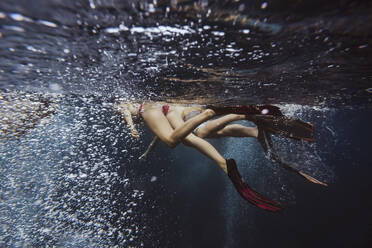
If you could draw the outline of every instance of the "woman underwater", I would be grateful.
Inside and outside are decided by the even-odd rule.
[[[203,138],[238,137],[249,137],[260,138],[260,128],[248,127],[237,124],[229,124],[233,121],[244,120],[257,121],[256,116],[263,116],[267,117],[281,115],[279,108],[270,105],[258,106],[247,106],[220,108],[211,106],[207,108],[183,106],[179,104],[172,104],[161,102],[155,102],[133,103],[123,102],[117,105],[118,110],[125,120],[130,129],[132,137],[139,138],[139,134],[133,123],[133,118],[139,120],[143,120],[157,137],[171,148],[173,148],[182,142],[184,145],[193,147],[214,161],[228,176],[241,196],[253,204],[263,209],[274,212],[281,210],[281,205],[277,202],[268,199],[250,188],[242,179],[237,169],[236,162],[232,159],[226,159],[208,142]],[[317,183],[322,183],[308,176],[307,180]],[[216,115],[221,115],[218,119]]]

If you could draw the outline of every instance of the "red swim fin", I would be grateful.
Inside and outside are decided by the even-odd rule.
[[[241,176],[238,171],[237,168],[235,161],[232,159],[228,159],[227,162],[228,175],[233,184],[240,195],[246,200],[252,204],[262,209],[273,212],[277,212],[283,209],[280,204],[281,203],[276,202],[265,197],[252,189],[242,180]]]

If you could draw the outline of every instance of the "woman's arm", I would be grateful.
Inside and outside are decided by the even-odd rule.
[[[159,139],[156,135],[148,147],[144,154],[139,157],[139,160],[146,160],[148,153],[151,152],[157,143]]]
[[[119,110],[123,117],[130,129],[132,137],[136,138],[137,139],[139,138],[139,134],[137,130],[134,125],[131,113],[128,108],[124,106],[120,106],[120,110]]]

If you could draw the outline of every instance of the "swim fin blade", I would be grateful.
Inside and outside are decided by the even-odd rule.
[[[308,175],[301,171],[298,171],[298,175],[299,174],[305,178],[307,180],[313,183],[321,185],[326,187],[328,186],[327,184],[320,181]]]
[[[258,138],[257,138],[259,142],[270,159],[276,162],[280,165],[286,169],[294,172],[300,175],[310,182],[324,186],[328,186],[327,184],[320,181],[310,176],[305,173],[294,168],[286,163],[283,162],[275,152],[274,149],[270,134],[259,126],[258,125],[258,130],[259,130],[258,134]]]
[[[227,162],[228,175],[234,186],[240,195],[246,200],[252,204],[262,209],[273,212],[277,212],[283,209],[280,204],[281,203],[276,202],[265,197],[252,189],[242,180],[241,176],[238,171],[237,168],[235,161],[232,159],[228,159]]]
[[[208,105],[206,109],[211,109],[215,111],[216,115],[235,114],[243,114],[247,116],[247,120],[253,121],[256,125],[264,128],[271,133],[289,138],[300,140],[305,140],[309,142],[315,142],[314,133],[314,128],[312,124],[304,122],[300,120],[292,118],[286,117],[281,112],[279,107],[271,105],[249,105],[227,106],[229,107]]]
[[[278,116],[280,117],[275,116],[265,115],[256,115],[252,121],[258,126],[273,134],[281,136],[298,140],[304,140],[310,142],[315,142],[314,133],[314,126],[310,123],[304,122],[300,120],[283,116]]]
[[[222,106],[217,106],[209,105],[205,107],[208,109],[212,109],[217,115],[234,114],[256,115],[266,115],[279,116],[283,116],[283,115],[280,110],[279,107],[271,105],[247,105],[227,106],[228,107]]]

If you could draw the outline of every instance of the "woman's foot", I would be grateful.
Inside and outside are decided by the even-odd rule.
[[[215,111],[212,109],[207,109],[202,113],[205,114],[209,117],[211,118],[215,116],[217,114],[216,111]]]
[[[233,159],[229,159],[228,161],[227,159],[227,173],[229,177],[239,194],[246,200],[252,204],[260,208],[273,212],[277,212],[281,210],[281,205],[277,202],[271,200],[263,196],[249,187],[242,179],[237,169],[236,163]]]

